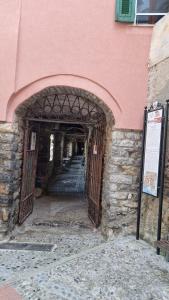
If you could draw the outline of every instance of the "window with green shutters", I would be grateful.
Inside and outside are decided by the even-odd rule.
[[[121,22],[133,23],[138,24],[153,24],[155,23],[161,18],[169,12],[169,0],[116,0],[116,21]]]
[[[116,21],[122,22],[133,23],[135,19],[135,0],[116,0]]]

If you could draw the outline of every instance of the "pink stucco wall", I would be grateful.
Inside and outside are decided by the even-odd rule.
[[[0,57],[0,120],[12,120],[16,106],[36,92],[48,86],[57,85],[66,85],[85,89],[92,92],[102,99],[113,111],[115,118],[115,126],[121,128],[140,129],[142,125],[143,108],[146,102],[147,86],[147,67],[152,28],[148,27],[136,27],[131,25],[115,23],[114,18],[115,0],[89,0],[23,0],[0,0],[0,17],[1,21],[0,32],[0,40],[1,44]]]

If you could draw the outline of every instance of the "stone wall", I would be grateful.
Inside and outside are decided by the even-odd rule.
[[[148,93],[148,102],[149,104],[155,101],[159,101],[161,103],[165,103],[169,98],[169,57],[163,61],[157,64],[153,65],[149,68],[149,74]]]
[[[139,178],[140,168],[142,137],[142,133],[138,131],[122,130],[116,130],[114,129],[112,133],[112,141],[109,145],[109,149],[107,152],[106,161],[106,168],[104,174],[103,190],[102,203],[102,227],[103,233],[109,236],[115,233],[136,233],[136,214],[138,194]]]
[[[169,14],[168,14],[160,20],[154,27],[151,45],[149,60],[149,72],[148,95],[148,103],[151,103],[155,101],[158,101],[164,104],[166,100],[169,99]]]
[[[148,98],[148,106],[155,101],[165,104],[167,99],[169,99],[169,14],[163,18],[155,25],[153,35],[151,46],[149,66]],[[141,219],[141,228],[140,233],[142,238],[152,243],[157,239],[158,210],[159,206],[159,199],[157,198],[146,195],[143,194],[142,204]],[[164,197],[163,211],[162,222],[162,238],[167,239],[169,238],[169,133],[168,135],[167,152],[165,168],[165,174]]]
[[[18,125],[9,123],[0,123],[0,238],[6,235],[7,232],[12,229],[15,223],[16,223],[16,219],[15,219],[18,214],[19,203],[20,189],[21,166],[22,160],[22,134],[18,135]]]

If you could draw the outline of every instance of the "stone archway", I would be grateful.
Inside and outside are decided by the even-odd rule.
[[[105,105],[103,101],[91,93],[81,89],[60,86],[58,87],[49,87],[39,92],[28,99],[16,109],[15,122],[10,127],[11,134],[13,135],[13,142],[15,139],[16,150],[14,162],[16,171],[16,184],[12,188],[13,190],[11,194],[11,205],[7,207],[8,219],[8,229],[11,230],[17,222],[20,197],[21,184],[20,178],[22,171],[22,161],[24,129],[24,119],[26,118],[38,121],[40,120],[61,121],[83,123],[90,123],[92,126],[96,123],[107,122],[106,131],[106,137],[110,142],[112,129],[114,121],[112,114],[109,108]],[[12,149],[12,155],[14,155],[15,150]],[[105,154],[108,148],[108,147],[106,147]],[[105,166],[106,164],[106,158],[105,160]]]
[[[135,222],[137,202],[137,195],[139,168],[140,164],[141,144],[141,131],[117,129],[113,127],[114,121],[112,112],[104,102],[93,94],[83,89],[75,88],[64,86],[54,86],[44,89],[23,101],[20,101],[21,106],[16,107],[15,123],[0,123],[0,141],[2,145],[1,149],[0,174],[1,178],[0,189],[0,216],[1,222],[0,231],[3,234],[13,229],[17,221],[20,196],[20,185],[23,150],[23,130],[24,128],[22,118],[26,110],[30,103],[34,104],[38,98],[45,97],[51,93],[66,94],[70,94],[87,99],[93,103],[98,105],[105,115],[107,125],[106,130],[106,147],[105,152],[102,197],[102,226],[103,232],[107,235],[117,232],[135,232]]]
[[[82,124],[86,126],[89,126],[92,132],[90,135],[92,140],[87,142],[89,143],[87,159],[88,161],[86,181],[88,204],[88,213],[93,222],[97,227],[100,223],[101,209],[101,194],[102,170],[103,166],[102,166],[104,154],[104,140],[103,136],[106,129],[106,116],[103,110],[98,104],[99,100],[92,95],[83,90],[61,87],[51,87],[53,88],[48,88],[38,93],[18,107],[16,111],[16,116],[23,121],[23,125],[24,127],[24,121],[39,123],[40,124],[45,122],[52,123]],[[34,184],[36,176],[36,173],[34,169],[37,164],[36,161],[36,149],[31,151],[29,138],[30,130],[27,123],[24,145],[24,155],[22,175],[21,196],[19,214],[19,222],[21,225],[32,211],[33,207]],[[93,156],[93,147],[97,148]],[[34,127],[36,125],[30,125]],[[30,178],[30,172],[32,175]]]

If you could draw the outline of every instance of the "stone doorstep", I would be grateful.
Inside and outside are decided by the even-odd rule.
[[[21,300],[23,299],[14,288],[8,285],[3,285],[5,286],[1,286],[0,289],[0,300]]]

